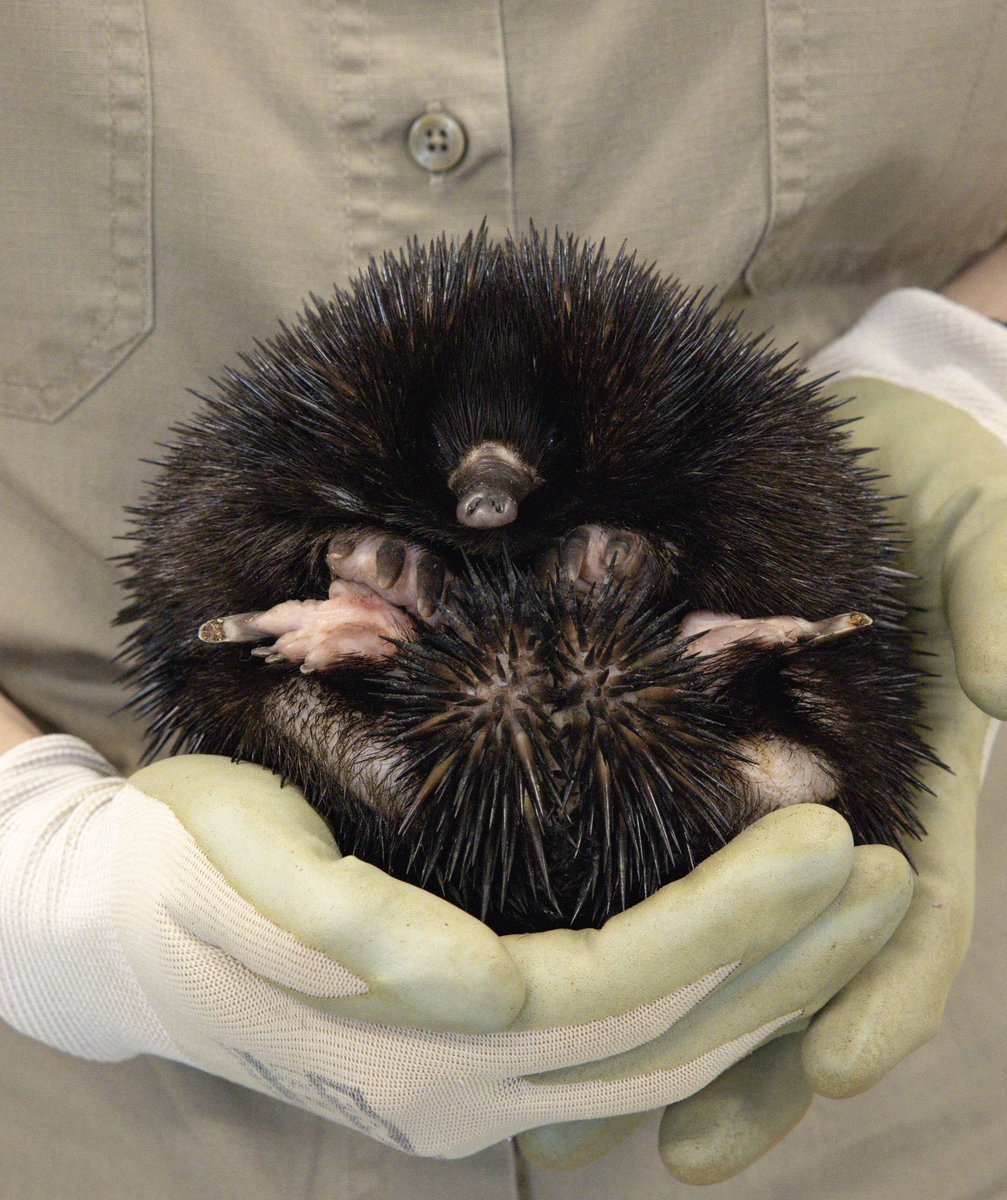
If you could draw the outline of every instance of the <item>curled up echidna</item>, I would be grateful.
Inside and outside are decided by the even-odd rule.
[[[449,898],[503,932],[597,923],[682,874],[770,808],[807,799],[832,805],[848,819],[858,839],[903,847],[921,831],[911,805],[920,762],[932,756],[916,733],[918,674],[912,667],[896,535],[821,391],[764,341],[745,336],[703,296],[573,238],[490,240],[480,233],[387,257],[245,358],[177,436],[150,494],[134,512],[127,652],[154,753],[167,746],[258,761],[296,782],[330,823],[342,848]]]

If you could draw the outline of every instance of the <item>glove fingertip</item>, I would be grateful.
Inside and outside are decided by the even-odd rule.
[[[860,1025],[822,1020],[813,1024],[806,1035],[802,1050],[804,1071],[810,1085],[816,1094],[832,1099],[848,1099],[871,1089],[908,1055],[935,1036],[942,1024],[943,1009],[943,1004],[926,1018],[918,1017],[913,1023],[911,1036],[900,1042],[882,1037],[873,1025]]]
[[[647,1116],[646,1111],[610,1118],[572,1121],[544,1126],[524,1132],[516,1138],[522,1156],[530,1165],[547,1170],[566,1171],[578,1169],[595,1163],[627,1139]]]
[[[665,1167],[676,1180],[693,1186],[720,1183],[740,1173],[777,1144],[804,1116],[814,1096],[802,1072],[800,1056],[801,1034],[792,1034],[772,1041],[742,1061],[693,1097],[667,1108],[661,1123],[659,1149]]]
[[[960,648],[956,643],[955,648],[957,676],[962,689],[971,701],[985,713],[999,721],[1007,721],[1007,654],[1003,662],[995,661],[987,654],[970,654],[967,647]]]

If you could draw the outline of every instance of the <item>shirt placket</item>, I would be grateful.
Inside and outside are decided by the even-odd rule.
[[[442,233],[460,236],[487,218],[492,231],[499,233],[514,222],[511,129],[502,29],[498,4],[470,0],[429,5],[352,0],[333,5],[331,19],[333,108],[342,187],[336,197],[346,234],[346,270],[357,270],[369,256],[400,245],[415,235],[424,240]]]

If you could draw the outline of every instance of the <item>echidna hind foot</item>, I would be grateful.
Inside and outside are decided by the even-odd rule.
[[[406,610],[390,603],[365,585],[335,578],[330,585],[326,599],[290,599],[279,602],[268,610],[227,615],[204,622],[198,630],[199,640],[209,643],[236,643],[272,641],[251,650],[252,657],[263,658],[269,664],[294,664],[305,674],[332,670],[347,659],[380,659],[395,652],[395,640],[415,637],[415,624]]]
[[[450,580],[440,559],[425,548],[382,530],[352,527],[332,536],[324,547],[325,561],[331,576],[325,599],[290,597],[266,610],[225,615],[205,621],[197,631],[201,641],[214,643],[276,640],[251,652],[271,663],[289,662],[299,666],[304,673],[333,669],[346,658],[383,658],[395,652],[395,640],[414,638],[419,621],[438,621],[438,607]]]

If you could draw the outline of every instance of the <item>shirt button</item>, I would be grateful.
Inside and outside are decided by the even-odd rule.
[[[455,167],[464,156],[467,146],[467,138],[464,128],[458,120],[445,110],[429,110],[413,121],[408,133],[408,147],[411,155],[418,165],[433,173],[445,172]]]

